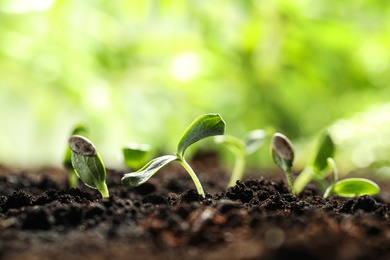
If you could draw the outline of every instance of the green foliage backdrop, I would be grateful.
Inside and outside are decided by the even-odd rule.
[[[241,136],[254,128],[265,128],[283,132],[297,142],[297,148],[304,151],[305,143],[313,138],[322,130],[330,126],[337,141],[349,149],[340,152],[340,162],[353,167],[368,166],[390,153],[390,145],[385,135],[389,133],[389,86],[390,6],[378,1],[357,1],[351,2],[318,0],[286,1],[255,0],[251,1],[167,1],[137,0],[129,1],[1,0],[0,5],[0,86],[1,90],[0,101],[1,124],[0,129],[0,162],[5,164],[32,165],[60,164],[67,137],[75,123],[84,122],[91,130],[91,136],[109,166],[119,164],[118,152],[126,142],[139,142],[152,144],[155,149],[173,151],[181,133],[192,120],[202,113],[217,112],[227,121],[227,134]],[[350,129],[361,129],[360,125],[367,127],[366,121],[355,119],[363,113],[376,124],[374,132],[376,144],[371,146],[372,160],[360,166],[352,161],[367,157],[361,147],[360,157],[356,155],[356,145],[368,141],[367,132],[351,132],[339,137],[342,119],[349,119]],[[267,164],[268,147],[253,160],[258,167]],[[380,112],[382,119],[379,123],[372,106]],[[349,143],[347,137],[354,134],[354,139]]]

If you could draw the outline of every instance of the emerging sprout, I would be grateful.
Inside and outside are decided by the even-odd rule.
[[[78,185],[78,178],[73,168],[71,160],[71,149],[67,146],[64,157],[63,162],[64,167],[65,167],[68,172],[68,182],[69,188],[76,188]],[[73,129],[71,135],[78,135],[88,137],[88,132],[87,128],[84,125],[80,124]]]
[[[271,145],[270,150],[271,148],[271,153],[273,160],[284,172],[286,176],[289,188],[291,193],[295,194],[293,183],[292,168],[294,157],[294,151],[293,146],[290,140],[284,135],[279,133],[275,133],[272,138]]]
[[[313,179],[319,183],[325,189],[324,196],[326,198],[334,194],[344,197],[353,197],[367,194],[368,195],[373,195],[379,193],[380,190],[378,185],[374,182],[370,180],[362,178],[349,178],[338,181],[338,173],[336,165],[332,157],[327,155],[334,154],[334,145],[329,135],[327,133],[324,139],[320,146],[313,162],[306,167],[298,177],[293,186],[293,179],[291,169],[294,157],[294,151],[290,140],[285,136],[279,133],[275,133],[272,139],[271,146],[271,152],[274,162],[285,172],[291,193],[294,194],[294,191],[300,192],[307,183]],[[330,186],[325,180],[325,177],[329,174],[324,174],[323,172],[327,167],[331,168],[333,181]]]
[[[122,149],[123,156],[125,165],[129,168],[132,169],[138,169],[145,164],[148,159],[150,152],[150,146],[146,144],[131,143]]]
[[[331,171],[332,179],[332,184],[338,181],[338,170],[335,162],[333,158],[329,157],[328,159],[327,157],[327,162],[328,166]]]
[[[77,135],[73,135],[68,139],[68,143],[71,150],[71,161],[78,178],[87,186],[91,188],[97,189],[101,194],[103,198],[109,197],[109,193],[105,182],[106,176],[106,170],[102,160],[100,156],[97,152],[95,147],[90,140],[82,136]]]
[[[201,184],[195,173],[187,162],[185,161],[184,154],[187,148],[192,144],[207,137],[224,134],[225,130],[225,123],[219,114],[205,114],[194,120],[184,133],[179,141],[175,155],[167,155],[156,158],[151,161],[138,171],[133,173],[128,173],[123,176],[121,180],[122,184],[128,184],[135,187],[144,183],[150,179],[153,175],[170,162],[177,161],[184,167],[191,177],[196,187],[199,194],[204,197],[206,197]]]
[[[314,180],[322,187],[323,191],[327,188],[328,184],[325,180],[325,177],[329,174],[324,170],[328,167],[327,159],[333,157],[335,150],[335,146],[329,134],[326,131],[325,134],[321,140],[318,146],[317,152],[313,159],[304,169],[298,176],[295,181],[294,186],[296,193],[300,193],[303,189],[310,181]]]
[[[379,193],[380,189],[378,185],[374,182],[370,180],[363,178],[349,178],[338,181],[337,169],[334,161],[332,158],[328,158],[328,163],[333,173],[333,181],[331,185],[327,188],[323,196],[326,198],[334,194],[343,197],[352,197],[364,195],[374,195]]]
[[[260,146],[262,142],[266,136],[266,134],[264,130],[257,129],[252,131],[248,133],[247,137],[243,140],[233,136],[229,135],[223,135],[214,137],[215,142],[223,144],[234,154],[236,159],[232,174],[229,182],[228,187],[234,186],[236,183],[236,181],[242,179],[244,172],[246,160],[245,159],[246,156],[255,152]]]

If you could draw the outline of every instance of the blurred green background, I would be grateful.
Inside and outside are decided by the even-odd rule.
[[[264,1],[173,1],[137,0],[130,1],[22,0],[0,0],[0,115],[0,164],[24,166],[60,165],[70,132],[76,123],[84,122],[92,132],[90,136],[98,148],[108,167],[121,167],[120,148],[128,142],[151,143],[155,153],[164,152],[172,153],[183,131],[200,114],[213,112],[220,113],[227,123],[227,133],[239,137],[251,130],[260,128],[284,133],[292,139],[297,149],[297,167],[305,163],[319,133],[327,127],[338,146],[336,161],[342,170],[347,171],[371,168],[384,175],[389,175],[390,137],[390,107],[389,98],[390,66],[390,6],[380,1],[356,1],[352,2],[318,0]],[[271,166],[267,141],[260,151],[250,157],[251,167],[258,168]],[[209,140],[196,145],[222,150]]]

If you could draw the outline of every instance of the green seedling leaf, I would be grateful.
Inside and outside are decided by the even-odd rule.
[[[73,167],[77,175],[82,182],[87,186],[91,188],[98,189],[101,194],[104,199],[109,196],[107,187],[105,182],[106,176],[106,172],[105,167],[102,160],[100,156],[97,152],[95,146],[86,138],[82,136],[76,135],[72,135],[68,140],[69,147],[72,151],[71,159]]]
[[[199,194],[204,197],[206,197],[201,184],[195,173],[187,162],[185,161],[184,154],[187,148],[192,144],[204,138],[216,135],[222,135],[225,130],[225,123],[219,114],[206,114],[197,118],[187,129],[182,136],[178,144],[176,154],[163,156],[154,159],[145,165],[143,168],[136,172],[132,173],[128,173],[123,176],[121,180],[122,184],[129,184],[132,186],[139,186],[147,181],[158,171],[170,162],[177,161],[182,165],[189,174],[195,185]]]
[[[293,146],[290,140],[284,135],[279,133],[275,133],[273,136],[271,144],[271,153],[273,157],[275,163],[283,170],[287,168],[291,168],[293,164],[294,156],[294,151]]]
[[[150,146],[146,144],[142,144],[132,143],[126,147],[122,149],[123,156],[124,158],[124,162],[127,167],[131,169],[138,169],[143,165],[145,164],[149,156],[150,152]]]
[[[63,162],[64,167],[65,167],[68,172],[68,184],[70,188],[76,188],[78,185],[78,177],[73,168],[71,160],[71,153],[72,155],[71,149],[67,145],[65,152]],[[72,131],[71,135],[79,135],[83,136],[88,137],[88,130],[84,125],[80,124],[79,123]]]
[[[284,172],[286,176],[289,188],[291,193],[295,195],[293,184],[292,168],[294,157],[294,151],[293,146],[290,140],[284,135],[279,133],[275,133],[272,138],[271,145],[271,154],[275,164],[279,166]]]
[[[334,156],[335,148],[335,146],[329,134],[327,133],[326,133],[323,139],[318,148],[318,150],[312,164],[313,169],[314,173],[319,173],[325,169],[328,165],[327,163],[327,159]]]
[[[88,137],[88,132],[87,128],[84,125],[80,124],[73,129],[71,135],[79,135],[83,136]],[[64,166],[68,169],[72,169],[71,156],[71,149],[68,147],[67,146],[65,153],[63,161]]]
[[[177,149],[177,154],[179,157],[183,157],[186,150],[190,145],[198,141],[207,137],[218,135],[223,135],[225,131],[225,123],[222,118],[219,114],[206,114],[201,116],[194,120],[184,133],[181,138],[178,144]]]
[[[85,136],[89,135],[89,132],[86,126],[82,124],[78,124],[77,127],[76,125],[72,132],[72,135],[78,135]]]
[[[363,178],[350,178],[342,180],[336,182],[332,185],[328,187],[324,194],[325,199],[331,195],[336,194],[342,197],[352,197],[364,195],[374,195],[379,193],[380,189],[378,185],[374,182],[370,180]]]
[[[132,173],[127,173],[122,177],[121,182],[123,184],[127,184],[132,186],[135,187],[139,186],[146,182],[158,171],[169,163],[173,161],[178,160],[178,157],[175,155],[166,155],[154,159],[144,166],[143,168],[136,172]]]
[[[246,145],[246,152],[247,154],[251,154],[255,152],[260,146],[266,137],[267,136],[266,131],[260,129],[256,129],[248,133],[245,143]]]

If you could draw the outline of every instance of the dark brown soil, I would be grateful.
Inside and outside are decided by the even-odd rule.
[[[98,192],[80,185],[80,189],[66,189],[66,172],[58,169],[43,169],[34,171],[14,170],[3,167],[0,171],[0,259],[191,259],[390,259],[390,228],[387,196],[382,193],[375,197],[365,196],[349,199],[334,197],[324,200],[313,183],[299,196],[290,195],[281,176],[276,178],[262,177],[260,173],[237,183],[235,187],[225,189],[228,179],[226,174],[213,159],[208,161],[204,159],[191,162],[208,194],[204,200],[195,191],[189,176],[177,165],[170,165],[157,174],[146,185],[136,188],[120,185],[121,172],[109,171],[107,183],[111,197],[102,201]]]

